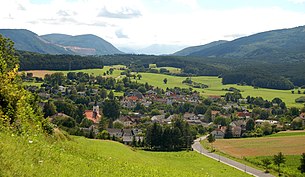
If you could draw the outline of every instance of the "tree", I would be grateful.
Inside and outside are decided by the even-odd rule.
[[[111,90],[108,95],[108,97],[110,100],[114,100],[115,97],[113,91]]]
[[[298,166],[298,170],[302,171],[301,172],[301,173],[305,173],[305,153],[303,153],[301,158],[300,161],[301,163],[299,167]]]
[[[255,123],[253,119],[251,117],[246,123],[246,129],[247,131],[251,131],[255,129]]]
[[[283,154],[281,153],[283,152],[279,152],[278,155],[274,155],[274,156],[273,160],[274,164],[278,166],[278,170],[279,176],[281,175],[280,172],[280,165],[285,163],[286,160]]]
[[[0,106],[0,129],[4,128],[9,130],[9,127],[15,127],[11,130],[21,134],[25,133],[28,134],[34,133],[36,134],[42,130],[44,130],[48,133],[52,133],[53,129],[51,125],[43,118],[42,111],[38,104],[37,98],[36,98],[29,92],[24,89],[20,82],[18,75],[18,58],[16,57],[13,42],[5,38],[0,35]]]
[[[56,113],[56,107],[53,102],[49,101],[47,102],[46,102],[43,108],[44,116],[45,118],[53,115]]]
[[[139,74],[137,76],[138,80],[141,80],[142,76],[143,75]]]
[[[215,139],[216,140],[214,135],[210,134],[209,134],[207,138],[208,142],[211,143],[212,149],[212,151],[214,151],[213,144],[214,141],[215,143]]]
[[[167,84],[168,81],[167,78],[164,78],[163,82],[165,83],[163,84]]]
[[[124,127],[124,126],[121,122],[117,121],[113,123],[113,128],[118,129],[123,129]]]
[[[266,158],[265,158],[261,160],[263,165],[265,169],[265,173],[269,173],[269,167],[271,164],[272,163],[270,159]]]
[[[103,107],[103,115],[108,118],[112,120],[114,120],[120,116],[120,107],[119,103],[115,100],[106,100],[103,104],[102,109]]]

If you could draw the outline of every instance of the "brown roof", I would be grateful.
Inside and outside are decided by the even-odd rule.
[[[88,119],[94,122],[95,123],[99,122],[101,118],[101,115],[99,114],[97,114],[96,118],[94,118],[93,113],[93,111],[91,110],[85,110],[84,116]]]

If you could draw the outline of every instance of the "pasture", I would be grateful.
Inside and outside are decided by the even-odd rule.
[[[223,177],[229,176],[242,177],[250,175],[225,165],[192,151],[174,152],[151,152],[133,149],[129,147],[117,142],[87,139],[82,137],[72,137],[72,140],[52,140],[52,138],[48,138],[48,142],[44,137],[37,136],[33,137],[25,137],[13,136],[9,134],[0,133],[1,142],[0,143],[0,176],[92,176],[186,176],[203,176],[208,177],[212,176]]]
[[[292,136],[278,135],[280,136],[268,137],[251,138],[233,139],[228,139],[216,140],[214,144],[215,148],[222,152],[238,158],[246,157],[251,156],[271,156],[278,153],[278,152],[282,152],[287,155],[301,155],[305,150],[305,135],[290,135]]]
[[[272,161],[274,155],[281,152],[285,155],[286,161],[285,165],[283,166],[282,170],[286,175],[291,176],[302,177],[301,173],[296,169],[300,164],[301,153],[305,153],[305,130],[302,131],[288,131],[282,132],[264,137],[256,138],[229,139],[218,139],[213,143],[213,147],[218,151],[225,154],[235,158],[249,162],[262,168],[262,164],[261,160],[267,158]],[[275,170],[278,168],[274,165],[271,165],[271,169]],[[206,146],[208,144],[202,143]]]

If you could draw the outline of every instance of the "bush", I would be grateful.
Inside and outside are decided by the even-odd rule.
[[[305,103],[305,96],[303,96],[298,98],[294,101],[297,103]]]

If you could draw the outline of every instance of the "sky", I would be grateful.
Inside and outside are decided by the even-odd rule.
[[[87,34],[93,34],[103,38],[118,47],[125,48],[143,48],[152,44],[158,44],[188,46],[200,45],[219,40],[230,40],[260,32],[277,29],[288,28],[305,25],[305,0],[0,0],[1,4],[0,9],[0,29],[28,29],[39,35],[54,33],[58,33],[74,35]]]

